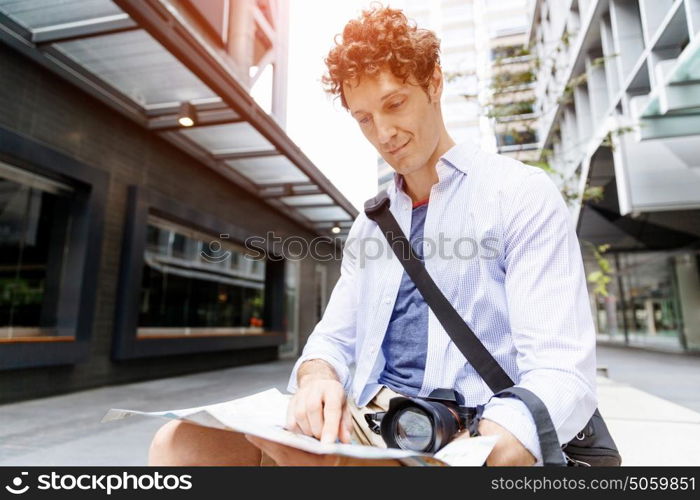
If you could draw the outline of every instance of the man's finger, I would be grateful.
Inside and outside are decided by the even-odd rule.
[[[351,443],[352,423],[352,416],[348,405],[346,401],[343,412],[342,417],[340,424],[340,432],[339,436],[342,443]]]
[[[323,425],[321,437],[321,441],[325,443],[334,443],[339,435],[339,428],[342,416],[342,398],[335,394],[327,394],[323,404]]]
[[[311,434],[318,439],[320,439],[323,426],[323,406],[322,393],[316,392],[307,399],[306,410],[306,415],[310,428]]]
[[[288,430],[292,430],[297,427],[294,413],[297,402],[297,395],[290,400],[287,408],[286,423],[285,428]]]
[[[294,413],[295,425],[300,429],[303,434],[308,435],[312,435],[312,431],[308,418],[306,405],[302,400],[294,407]]]

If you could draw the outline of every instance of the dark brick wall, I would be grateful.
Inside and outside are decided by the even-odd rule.
[[[110,175],[98,284],[95,317],[92,332],[90,359],[86,362],[72,366],[44,367],[6,371],[0,370],[0,403],[55,394],[99,386],[270,360],[277,358],[277,348],[264,348],[166,357],[115,363],[110,358],[127,189],[132,184],[143,186],[234,223],[253,234],[263,234],[270,229],[283,234],[295,234],[311,238],[311,233],[171,145],[15,51],[0,43],[0,125],[44,143]],[[300,312],[301,336],[304,340],[314,325],[313,310],[303,302]],[[313,274],[302,271],[300,294],[301,298],[313,296]],[[329,263],[328,276],[337,276],[338,263]],[[303,262],[302,269],[313,269],[314,262]]]

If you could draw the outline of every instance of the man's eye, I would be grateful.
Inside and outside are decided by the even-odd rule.
[[[391,103],[389,106],[390,109],[395,109],[399,107],[403,104],[403,101],[396,101],[398,102]]]
[[[365,125],[369,123],[370,120],[369,117],[367,117],[360,119],[359,122],[361,125]]]

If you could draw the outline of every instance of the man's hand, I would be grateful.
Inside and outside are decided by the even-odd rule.
[[[325,362],[318,360],[311,360],[303,364],[299,371],[298,378],[298,390],[291,399],[288,406],[286,429],[312,436],[326,443],[333,443],[339,438],[341,442],[350,443],[351,437],[351,417],[347,403],[344,389],[338,380],[332,368]]]
[[[294,448],[256,437],[247,434],[245,438],[275,461],[277,465],[284,466],[400,466],[401,464],[396,460],[359,459],[337,455],[322,455],[310,453]]]
[[[487,466],[530,466],[536,464],[536,459],[522,444],[515,436],[502,426],[488,419],[482,419],[479,423],[478,430],[480,435],[486,436],[491,435],[497,435],[501,437],[497,442],[487,460]]]

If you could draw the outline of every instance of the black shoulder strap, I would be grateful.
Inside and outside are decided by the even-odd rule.
[[[365,203],[365,212],[368,218],[375,221],[381,229],[395,254],[451,339],[491,389],[495,393],[514,385],[512,380],[488,351],[467,324],[452,306],[430,276],[420,259],[416,256],[407,239],[389,209],[390,201],[386,192],[382,192]]]
[[[365,212],[368,218],[376,222],[407,273],[451,339],[497,397],[516,397],[526,405],[531,413],[535,422],[542,452],[544,465],[566,465],[558,438],[546,406],[533,392],[520,387],[514,387],[514,382],[491,355],[471,329],[447,299],[432,279],[421,261],[415,254],[413,249],[390,210],[390,199],[384,190],[364,204]]]
[[[559,442],[558,437],[549,413],[546,407],[539,397],[529,390],[522,387],[514,386],[501,391],[494,397],[515,397],[524,403],[532,415],[536,425],[542,456],[544,466],[563,466],[567,464]]]

